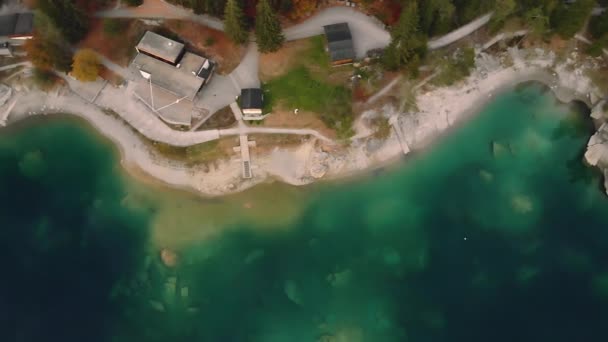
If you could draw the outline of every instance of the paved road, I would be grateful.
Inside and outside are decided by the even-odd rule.
[[[323,34],[323,26],[343,22],[347,22],[351,31],[356,54],[358,58],[365,57],[367,51],[371,49],[382,48],[388,45],[390,41],[390,34],[384,29],[384,25],[374,18],[366,15],[352,8],[344,7],[334,7],[323,10],[304,22],[285,29],[284,32],[286,40],[295,40]]]
[[[492,16],[493,12],[491,12],[482,16],[463,26],[441,37],[432,40],[428,42],[428,48],[432,50],[444,47],[457,41],[467,36],[488,23]]]
[[[302,23],[284,29],[286,40],[295,40],[323,34],[323,26],[347,21],[351,30],[357,58],[365,57],[367,50],[386,47],[390,42],[390,35],[382,23],[375,18],[364,14],[350,7],[332,7],[323,10]],[[117,9],[112,9],[100,12],[96,15],[103,17],[141,18],[158,19],[179,19],[190,20],[218,30],[223,30],[223,24],[221,20],[207,15],[198,15],[189,10],[168,4],[158,0],[146,0],[144,5],[136,8],[128,7]],[[492,13],[489,13],[441,37],[429,41],[429,49],[439,49],[465,37],[489,22]]]
[[[163,2],[159,0],[145,0],[143,5],[136,7],[130,7],[116,8],[98,12],[97,17],[122,18],[134,18],[157,19],[177,19],[188,20],[202,24],[217,30],[223,31],[224,27],[223,23],[220,19],[207,15],[198,15],[189,10]]]
[[[255,43],[250,43],[247,51],[243,59],[237,68],[230,74],[226,76],[217,74],[211,79],[210,83],[205,86],[197,96],[195,103],[197,107],[203,108],[210,113],[214,113],[234,102],[235,98],[240,95],[241,88],[255,88],[260,86],[260,81],[258,75],[259,52]]]
[[[591,15],[596,16],[601,15],[605,10],[606,12],[607,8],[598,6],[593,9]]]
[[[22,62],[4,66],[0,67],[0,71],[10,70],[11,69],[16,68],[21,66],[32,67],[32,66],[31,62],[27,61],[26,62]]]
[[[332,140],[326,137],[317,131],[310,129],[296,129],[282,128],[260,127],[255,127],[248,126],[244,127],[224,129],[220,129],[219,132],[220,136],[225,136],[247,134],[279,134],[302,135],[310,135],[320,139],[327,142],[332,142]]]

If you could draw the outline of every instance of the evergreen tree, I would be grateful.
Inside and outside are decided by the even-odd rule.
[[[225,31],[229,38],[234,42],[238,44],[242,44],[246,41],[248,37],[248,33],[245,27],[245,22],[242,9],[236,0],[227,0],[224,11],[224,25]]]
[[[570,38],[576,34],[583,26],[587,18],[590,14],[595,4],[595,0],[579,0],[574,3],[570,4],[563,2],[559,4],[551,17],[550,21],[551,25],[559,35],[565,38]]]
[[[412,2],[408,6],[404,7],[403,11],[397,24],[391,32],[392,39],[389,45],[386,49],[383,58],[383,62],[386,68],[394,70],[400,67],[408,65],[417,58],[423,57],[426,51],[426,36],[419,31],[419,20],[417,6],[416,2]]]
[[[430,36],[444,33],[450,30],[454,18],[455,8],[451,0],[418,0],[418,5],[420,20],[420,30]]]
[[[589,25],[589,29],[594,38],[600,38],[605,35],[608,31],[608,11],[604,11],[600,16],[594,16],[591,20]]]
[[[547,32],[549,25],[549,18],[545,14],[545,13],[541,7],[537,7],[529,10],[525,12],[524,17],[525,21],[531,29],[531,33],[537,36],[542,36]]]
[[[256,40],[260,51],[264,53],[269,52],[273,52],[279,49],[282,45],[285,39],[283,35],[281,25],[277,16],[267,0],[260,0],[257,5],[256,8],[257,13],[255,27]]]
[[[494,12],[491,19],[491,28],[495,31],[499,29],[504,23],[507,17],[511,15],[514,11],[517,5],[515,0],[496,0]]]
[[[89,24],[87,14],[76,5],[75,1],[71,0],[38,0],[38,9],[47,16],[54,25],[61,33],[68,42],[75,43],[81,40],[87,33]]]

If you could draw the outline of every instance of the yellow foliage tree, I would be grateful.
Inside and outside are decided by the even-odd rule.
[[[72,70],[71,73],[73,77],[79,80],[84,82],[88,82],[95,81],[99,74],[101,66],[100,62],[98,57],[94,51],[90,49],[81,49],[75,54],[72,66]]]

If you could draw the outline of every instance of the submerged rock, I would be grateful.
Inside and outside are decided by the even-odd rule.
[[[392,266],[399,265],[401,262],[401,255],[396,249],[389,247],[384,250],[383,255],[384,262],[388,265]]]
[[[593,277],[592,282],[593,290],[595,294],[599,296],[603,299],[608,300],[608,273],[603,273]]]
[[[301,295],[297,286],[295,282],[291,280],[287,280],[284,285],[284,291],[286,295],[290,300],[296,304],[301,306],[302,304],[302,300]]]
[[[508,154],[509,150],[508,148],[500,143],[493,141],[491,146],[493,155],[496,158],[502,157]]]
[[[152,308],[160,312],[165,312],[165,309],[164,304],[159,301],[155,300],[149,300],[149,303]]]
[[[352,276],[353,271],[349,269],[345,269],[345,270],[338,272],[333,273],[328,275],[327,277],[327,281],[333,286],[331,287],[342,287],[347,285],[350,283]]]
[[[523,195],[519,194],[521,195],[516,195],[512,197],[511,203],[514,210],[519,213],[524,214],[531,212],[534,208],[532,200],[529,196]]]
[[[22,174],[29,178],[33,180],[38,179],[46,173],[47,166],[42,154],[41,150],[36,150],[25,153],[19,162],[19,168]]]
[[[176,266],[178,261],[178,257],[176,253],[168,249],[162,249],[161,252],[160,256],[162,261],[165,266],[170,267],[174,267]]]
[[[254,262],[264,256],[265,252],[263,249],[256,249],[251,252],[245,257],[244,262],[246,264],[250,264]]]
[[[480,178],[484,181],[488,183],[492,182],[494,179],[494,175],[488,171],[482,169],[482,170],[479,171]]]
[[[587,146],[587,149],[584,156],[588,164],[599,167],[603,171],[605,182],[606,193],[608,194],[608,123],[604,123],[590,139]]]
[[[529,283],[532,280],[538,275],[540,271],[537,267],[528,265],[526,265],[522,267],[517,271],[517,279],[520,284],[525,285]]]

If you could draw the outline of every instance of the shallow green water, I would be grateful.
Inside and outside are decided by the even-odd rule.
[[[220,200],[199,200],[185,195],[157,190],[143,190],[141,185],[122,177],[111,145],[99,141],[77,123],[68,120],[35,123],[0,133],[0,256],[5,264],[0,289],[1,341],[561,341],[606,341],[608,332],[608,199],[602,194],[596,172],[583,166],[580,155],[592,130],[583,114],[559,104],[536,87],[527,87],[499,97],[478,116],[425,153],[408,159],[403,167],[356,181],[297,190],[279,185]],[[179,265],[170,270],[159,262],[158,250],[163,244],[179,246]],[[254,220],[241,205],[253,199],[265,212]],[[172,229],[184,236],[178,243],[164,242]],[[196,229],[207,231],[212,224],[213,234],[196,234]],[[165,218],[179,213],[181,222]]]

